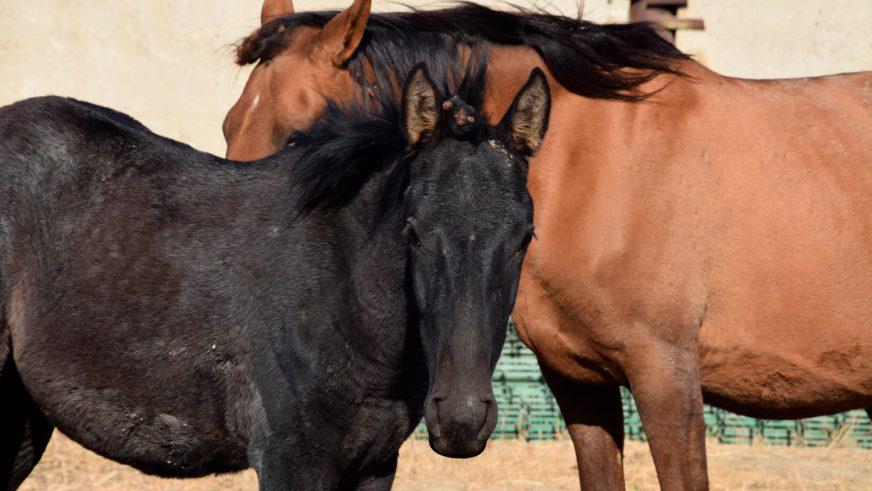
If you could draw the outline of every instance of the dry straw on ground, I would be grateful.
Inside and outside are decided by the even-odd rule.
[[[486,452],[476,459],[456,461],[436,456],[423,441],[409,441],[403,446],[395,489],[402,491],[521,490],[573,490],[578,488],[572,444],[567,441],[542,442],[530,444],[520,441],[493,441]],[[872,451],[853,448],[815,448],[727,445],[709,442],[709,463],[712,487],[717,490],[872,490]],[[233,475],[190,480],[169,480],[146,476],[132,469],[104,459],[82,448],[60,434],[56,434],[44,458],[23,487],[24,491],[57,491],[100,490],[124,491],[157,490],[165,491],[256,490],[256,479],[252,471]],[[645,443],[628,442],[626,452],[627,488],[631,490],[656,490],[657,484],[649,452]]]

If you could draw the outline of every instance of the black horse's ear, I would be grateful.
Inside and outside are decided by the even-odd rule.
[[[537,67],[532,72],[527,82],[518,93],[509,109],[498,126],[509,138],[516,148],[524,154],[531,155],[539,149],[544,138],[550,114],[551,96],[547,79],[543,71]]]
[[[437,105],[437,91],[423,63],[420,63],[413,68],[406,80],[403,91],[402,108],[403,126],[410,145],[414,146],[428,141],[435,131],[439,120],[439,109]]]

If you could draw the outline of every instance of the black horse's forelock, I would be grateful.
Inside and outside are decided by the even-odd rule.
[[[341,105],[328,100],[324,112],[309,128],[294,134],[293,141],[301,152],[291,171],[299,196],[295,209],[304,214],[319,208],[338,208],[348,203],[375,174],[385,171],[392,171],[381,194],[384,203],[396,203],[408,183],[408,166],[402,164],[414,158],[421,149],[410,146],[402,122],[401,86],[394,83],[384,89],[389,92],[374,101],[374,108],[360,100]],[[487,86],[486,74],[488,54],[485,45],[473,44],[467,56],[463,56],[454,49],[437,71],[430,70],[430,77],[435,86],[440,103],[456,96],[480,114]],[[442,123],[431,139],[431,144],[446,138],[479,141],[490,135],[490,128],[485,117],[478,117],[474,123],[458,128],[446,123],[444,116]]]
[[[482,40],[501,45],[528,46],[536,50],[555,79],[568,90],[585,97],[637,101],[651,95],[640,90],[641,85],[664,73],[681,75],[678,62],[689,58],[659,35],[653,27],[645,23],[602,25],[582,20],[527,10],[519,7],[513,12],[495,10],[472,3],[464,2],[454,8],[436,10],[416,10],[400,13],[371,14],[360,47],[348,64],[351,74],[360,83],[365,82],[364,69],[368,63],[376,74],[375,84],[380,91],[387,89],[421,60],[429,60],[428,66],[435,70],[460,45]],[[237,63],[243,65],[272,59],[289,45],[294,30],[301,26],[322,27],[338,12],[306,12],[278,18],[263,26],[243,41],[238,48]]]

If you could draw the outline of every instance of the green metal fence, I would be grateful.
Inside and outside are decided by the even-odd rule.
[[[510,326],[506,343],[493,378],[494,393],[498,403],[500,416],[493,438],[517,438],[531,440],[549,440],[567,437],[566,430],[556,401],[544,382],[535,357],[519,339],[514,329]],[[762,442],[778,445],[824,446],[834,444],[872,448],[872,424],[864,410],[800,420],[762,420],[738,415],[706,405],[705,416],[709,436],[723,443],[745,443]],[[626,439],[644,441],[645,437],[632,395],[622,388],[625,431]],[[416,436],[426,438],[426,429],[422,423],[416,431]]]

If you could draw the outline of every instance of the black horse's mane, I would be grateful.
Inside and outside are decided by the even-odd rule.
[[[650,25],[643,23],[605,25],[517,8],[514,12],[494,10],[477,4],[464,2],[454,8],[396,13],[371,14],[361,45],[349,63],[350,74],[360,83],[365,80],[365,62],[369,61],[376,74],[376,86],[382,93],[421,60],[428,60],[431,70],[437,70],[459,45],[482,40],[496,44],[529,46],[537,51],[556,80],[570,91],[586,97],[635,101],[649,96],[638,89],[640,85],[663,73],[680,74],[677,62],[689,58],[660,36]],[[338,12],[323,11],[285,15],[264,25],[240,43],[237,52],[237,63],[241,65],[267,61],[278,55],[291,43],[294,30],[301,26],[322,27]]]
[[[301,152],[291,171],[299,196],[296,206],[297,211],[305,214],[315,209],[335,208],[342,206],[354,198],[372,176],[383,171],[391,172],[386,187],[381,193],[381,207],[387,206],[401,197],[408,182],[409,165],[402,165],[428,146],[411,146],[407,138],[402,117],[401,87],[395,83],[391,89],[393,93],[378,99],[374,108],[360,101],[339,105],[329,101],[324,112],[309,128],[294,134],[294,144]],[[486,90],[487,49],[481,44],[471,46],[472,50],[467,58],[457,55],[447,58],[448,62],[440,71],[428,73],[435,86],[439,103],[455,96],[480,113]],[[446,123],[449,119],[443,113],[442,122],[430,140],[432,145],[445,138],[478,141],[490,136],[492,127],[488,126],[486,117],[478,117],[474,123],[459,127]]]

